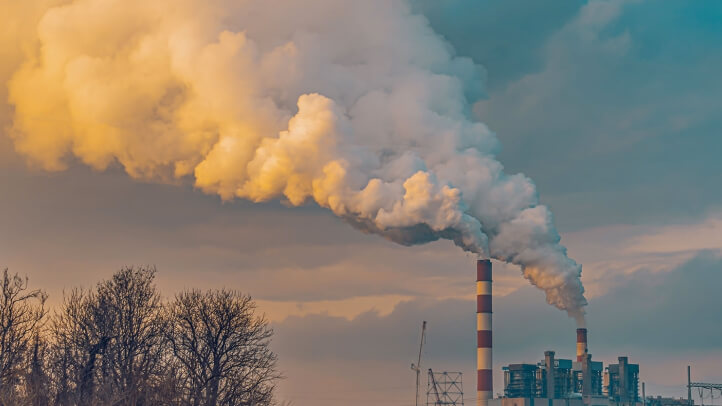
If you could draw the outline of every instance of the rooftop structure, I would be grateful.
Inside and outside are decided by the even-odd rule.
[[[608,366],[605,375],[605,383],[606,395],[614,402],[621,405],[633,405],[640,401],[639,394],[639,364],[628,364],[628,357],[618,357],[618,364],[612,364]]]

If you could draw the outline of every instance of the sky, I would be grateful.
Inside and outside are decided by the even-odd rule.
[[[552,5],[520,0],[414,0],[407,4],[416,21],[458,60],[473,61],[474,69],[465,68],[469,118],[485,123],[498,139],[498,158],[508,174],[523,173],[534,181],[541,203],[548,205],[568,255],[584,266],[581,278],[586,290],[590,351],[596,359],[611,363],[624,354],[638,364],[649,395],[685,396],[686,365],[692,365],[693,380],[722,382],[722,357],[719,286],[722,281],[722,153],[721,123],[722,65],[722,3],[711,1],[557,1]],[[32,285],[48,290],[51,304],[59,303],[65,289],[92,285],[126,264],[156,265],[159,287],[167,297],[184,288],[234,288],[252,295],[275,329],[274,347],[285,379],[279,383],[277,397],[297,405],[412,405],[415,375],[408,366],[415,361],[422,319],[429,322],[423,368],[464,372],[466,400],[473,399],[475,359],[474,254],[464,252],[447,239],[410,247],[356,229],[313,202],[294,207],[287,201],[252,203],[241,198],[223,199],[220,183],[197,184],[187,178],[128,176],[128,165],[101,165],[89,154],[78,153],[58,171],[28,159],[27,149],[18,148],[13,124],[27,105],[5,85],[1,90],[0,121],[4,130],[0,140],[0,266],[29,276]],[[574,355],[575,321],[545,302],[544,292],[532,287],[516,266],[494,260],[494,342],[495,392],[502,391],[501,365],[539,361],[548,348],[569,359]],[[21,45],[1,48],[8,62],[23,52]],[[51,123],[39,139],[48,139],[64,126]],[[0,64],[0,76],[5,82],[17,68]],[[322,89],[337,78],[331,75],[310,82]],[[34,99],[52,99],[54,92],[31,94]],[[6,40],[14,28],[6,28],[0,39]]]

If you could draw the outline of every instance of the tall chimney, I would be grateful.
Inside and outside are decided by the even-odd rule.
[[[478,260],[477,263],[477,406],[487,406],[489,401],[493,396],[492,331],[492,266],[490,260]]]
[[[577,341],[576,348],[577,362],[583,362],[584,356],[588,351],[587,338],[587,328],[577,328]]]
[[[582,394],[584,398],[591,396],[592,392],[592,383],[591,358],[592,358],[591,354],[585,353],[582,359]]]
[[[547,384],[546,388],[547,394],[547,398],[551,399],[555,398],[555,351],[545,351],[546,382]]]
[[[619,373],[619,384],[620,402],[625,403],[630,400],[628,396],[629,390],[628,386],[629,382],[628,371],[628,357],[624,356],[618,357]]]

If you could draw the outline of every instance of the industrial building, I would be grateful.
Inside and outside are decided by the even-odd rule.
[[[503,397],[489,401],[489,405],[502,406],[532,406],[536,403],[582,406],[587,405],[599,406],[622,405],[632,406],[642,402],[639,396],[639,366],[628,362],[627,357],[619,357],[618,363],[603,367],[603,362],[593,361],[588,353],[578,362],[566,359],[556,359],[554,351],[546,351],[544,360],[535,364],[513,364],[503,367],[504,375],[504,390]]]
[[[503,367],[504,377],[504,389],[502,397],[492,398],[492,275],[491,262],[487,260],[478,260],[477,268],[477,406],[641,406],[638,364],[630,364],[627,357],[623,356],[618,357],[618,363],[605,366],[600,361],[593,361],[588,349],[586,328],[577,329],[576,361],[555,358],[555,351],[546,351],[544,359],[537,363],[513,364]]]
[[[671,398],[658,396],[656,397],[647,397],[646,402],[647,406],[690,406],[690,400],[683,398]]]

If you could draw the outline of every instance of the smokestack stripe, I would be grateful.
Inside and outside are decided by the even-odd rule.
[[[492,350],[492,269],[490,260],[477,260],[477,333],[477,406],[486,406],[488,402],[493,396],[493,373]]]

